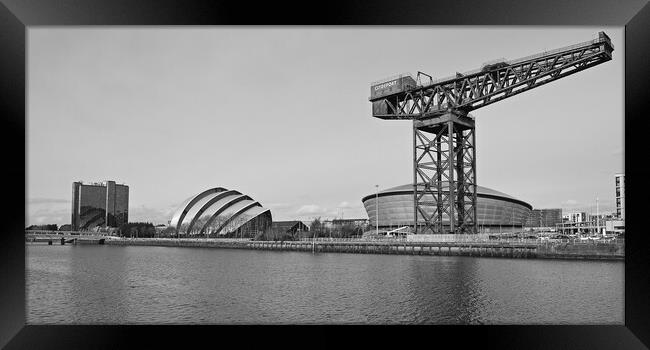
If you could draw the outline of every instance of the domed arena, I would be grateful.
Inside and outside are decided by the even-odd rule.
[[[262,232],[271,226],[272,220],[271,212],[249,196],[237,191],[219,187],[215,187],[192,196],[185,200],[178,208],[171,219],[169,227],[174,228],[177,236],[237,237],[245,238],[254,237],[258,232]]]
[[[532,205],[504,193],[485,187],[477,186],[477,232],[482,233],[516,231],[522,229],[532,209]],[[409,184],[391,188],[363,197],[362,201],[369,218],[371,228],[375,227],[377,218],[377,201],[378,203],[379,228],[385,231],[407,226],[412,228],[414,215],[413,184]],[[447,215],[443,215],[443,224],[448,223],[449,219]]]

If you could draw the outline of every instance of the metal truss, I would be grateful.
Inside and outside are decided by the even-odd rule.
[[[448,113],[436,119],[422,122],[415,120],[413,126],[414,162],[414,213],[415,233],[457,233],[461,234],[476,233],[476,179],[475,156],[475,134],[474,121],[469,116],[453,113]]]
[[[413,120],[414,174],[414,223],[416,233],[476,233],[476,181],[474,120],[466,113],[611,60],[613,48],[610,38],[603,32],[599,32],[597,39],[509,61],[497,60],[471,72],[457,73],[451,77],[436,80],[425,74],[419,72],[414,84],[403,83],[404,88],[388,95],[378,95],[370,98],[373,116],[382,119]],[[429,77],[428,83],[421,83],[420,75]]]
[[[485,66],[480,69],[431,82],[427,85],[421,85],[409,90],[373,100],[373,116],[383,119],[422,119],[442,114],[453,110],[467,112],[493,103],[611,60],[613,48],[610,39],[602,32],[598,39],[510,61],[502,61]]]

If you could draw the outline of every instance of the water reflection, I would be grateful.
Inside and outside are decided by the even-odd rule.
[[[213,324],[236,323],[362,323],[385,324],[408,323],[449,324],[530,324],[549,323],[572,324],[623,324],[623,263],[428,256],[415,256],[285,252],[190,248],[89,246],[27,246],[28,323],[94,324],[99,323],[202,323]]]
[[[71,274],[69,281],[70,292],[64,296],[66,300],[65,304],[72,314],[71,316],[75,323],[90,323],[95,321],[102,323],[120,323],[128,318],[129,308],[127,304],[129,297],[127,293],[129,284],[128,278],[128,263],[129,257],[125,250],[115,250],[105,246],[82,246],[68,245],[69,257],[67,264]],[[102,319],[98,319],[93,315],[88,313],[88,306],[93,308],[95,313],[105,315]]]

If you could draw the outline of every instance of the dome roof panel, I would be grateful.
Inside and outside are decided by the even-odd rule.
[[[224,193],[221,197],[217,198],[214,202],[210,203],[208,207],[203,211],[198,219],[206,219],[213,215],[217,211],[220,209],[223,209],[223,207],[236,198],[245,196],[237,192],[231,193]]]
[[[254,206],[243,213],[242,215],[251,216],[256,216],[264,212],[269,210],[269,209],[261,207],[262,206]]]
[[[499,191],[485,187],[477,185],[477,195],[480,194],[490,195],[508,198],[517,199],[509,195]],[[406,191],[413,192],[413,184],[406,184],[386,189],[379,192],[379,194],[385,193],[398,192],[402,192]],[[442,189],[444,190],[448,189],[448,183],[443,183]]]
[[[531,208],[533,207],[523,201],[505,193],[489,188],[481,186],[477,186],[477,197],[497,197],[501,199],[507,199],[518,202]],[[403,194],[407,195],[412,196],[413,190],[413,184],[406,184],[386,189],[379,192],[379,196],[390,196],[392,193],[396,196]],[[374,198],[377,194],[370,194],[362,198],[362,202],[365,202],[370,199]],[[443,191],[448,189],[448,184],[443,182]]]
[[[176,227],[181,226],[178,224],[184,223],[184,219],[188,212],[194,205],[194,203],[209,195],[214,193],[226,191],[227,189],[220,187],[215,187],[204,191],[194,196],[189,198],[189,200],[184,201],[182,205],[178,207],[170,222],[170,226]]]
[[[184,209],[195,196],[191,196],[182,202],[181,204],[175,212],[170,222],[170,226],[176,227]]]
[[[225,217],[230,216],[234,213],[248,205],[256,202],[250,199],[245,199],[232,204],[232,205],[228,206],[228,208],[223,211],[221,215]]]
[[[194,202],[192,206],[188,209],[186,214],[183,220],[182,224],[186,224],[190,223],[192,219],[194,219],[197,214],[202,210],[207,203],[225,192],[214,192],[216,193],[211,193],[201,198]]]

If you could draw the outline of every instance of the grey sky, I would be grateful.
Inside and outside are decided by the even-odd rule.
[[[592,39],[604,29],[615,44],[614,60],[476,111],[477,179],[480,185],[513,195],[538,208],[561,207],[595,212],[596,196],[602,213],[614,211],[614,174],[623,171],[623,27],[220,27],[57,27],[31,27],[28,31],[28,108],[26,137],[28,224],[70,222],[71,182],[115,180],[130,185],[130,221],[167,222],[176,206],[189,196],[215,185],[240,190],[272,209],[274,220],[309,219],[319,216],[366,217],[360,198],[375,191],[375,183],[382,189],[412,182],[412,135],[409,121],[385,121],[372,118],[369,100],[370,82],[399,73],[423,71],[437,78],[480,67],[483,62],[502,57],[512,59]]]

